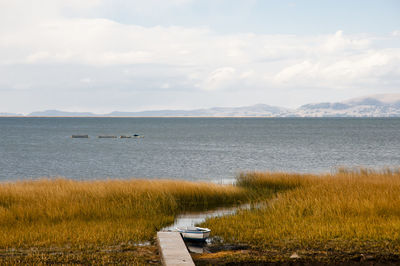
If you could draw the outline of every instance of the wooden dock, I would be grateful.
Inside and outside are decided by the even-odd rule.
[[[168,266],[174,266],[178,265],[187,266],[193,266],[195,265],[188,251],[180,233],[176,232],[157,232],[157,240],[160,252],[160,254],[163,265]]]

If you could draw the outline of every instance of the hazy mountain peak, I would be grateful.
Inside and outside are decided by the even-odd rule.
[[[380,94],[372,95],[361,97],[350,99],[346,101],[345,102],[345,103],[354,104],[363,104],[367,105],[380,103],[387,104],[394,104],[398,102],[400,102],[400,93],[396,93],[398,94]]]
[[[328,102],[324,103],[307,104],[302,106],[296,110],[296,114],[300,116],[322,117],[326,116],[347,117],[383,117],[400,116],[400,94],[381,94],[377,95],[374,95],[350,99],[346,101],[333,103]]]
[[[400,93],[398,94],[385,94],[373,95],[351,99],[341,102],[325,102],[306,104],[296,109],[291,109],[259,103],[251,106],[231,107],[218,107],[190,110],[157,110],[137,112],[121,112],[115,111],[108,114],[101,115],[88,112],[70,112],[55,110],[49,110],[31,113],[27,116],[59,117],[64,116],[75,117],[108,117],[112,116],[121,117],[220,117],[313,117],[391,117],[393,116],[400,117]],[[0,116],[11,116],[15,114],[0,113]]]
[[[90,112],[72,112],[56,110],[47,110],[43,111],[39,111],[30,113],[28,116],[47,116],[54,117],[52,116],[58,117],[67,116],[65,117],[72,116],[96,116],[96,115]]]

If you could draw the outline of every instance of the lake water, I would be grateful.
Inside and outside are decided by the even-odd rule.
[[[130,178],[171,178],[193,180],[210,180],[220,182],[233,179],[238,172],[252,170],[288,171],[317,173],[330,172],[339,166],[392,167],[400,166],[400,118],[224,118],[0,118],[0,181],[9,180],[61,176],[78,179]],[[97,135],[131,135],[137,133],[146,137],[138,139],[98,139]],[[71,139],[72,134],[87,134],[91,137],[87,139]]]

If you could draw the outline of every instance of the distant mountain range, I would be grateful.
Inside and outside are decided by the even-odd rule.
[[[99,115],[89,112],[71,112],[56,110],[48,110],[44,111],[41,111],[33,112],[27,115],[27,116],[42,117],[67,117],[71,116],[76,117],[89,117],[102,116],[104,115]]]
[[[11,116],[13,117],[18,116],[24,116],[22,114],[10,113],[1,113],[0,111],[0,117],[4,117]]]
[[[382,94],[380,95],[369,96],[365,97],[352,99],[343,102],[329,103],[320,103],[304,105],[293,111],[297,116],[304,117],[400,117],[400,94]]]
[[[307,104],[295,109],[291,109],[261,104],[251,106],[239,107],[216,107],[207,109],[185,110],[161,110],[134,112],[120,112],[116,111],[108,114],[98,114],[87,112],[68,112],[56,110],[50,110],[31,113],[25,116],[30,117],[34,116],[37,117],[400,117],[400,94],[383,94],[351,99],[347,101],[330,103],[330,102]],[[24,116],[20,114],[0,113],[0,116]]]

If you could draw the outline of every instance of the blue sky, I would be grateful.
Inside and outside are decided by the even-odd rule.
[[[167,26],[178,25],[188,27],[207,27],[220,34],[243,32],[248,32],[268,34],[325,34],[334,32],[341,29],[349,33],[389,33],[400,28],[399,14],[400,10],[400,2],[395,0],[374,1],[370,0],[355,0],[351,1],[341,0],[336,1],[322,0],[304,0],[300,1],[286,0],[262,0],[258,1],[252,0],[205,0],[201,1],[183,1],[179,4],[161,10],[150,8],[146,11],[142,8],[135,9],[129,8],[121,8],[117,5],[109,4],[106,10],[100,8],[96,11],[92,11],[92,16],[100,15],[124,24],[134,24],[149,27],[160,25]],[[127,1],[116,1],[122,3]]]
[[[341,1],[315,0],[292,1],[252,0],[168,0],[127,1],[117,0],[0,0],[0,112],[28,113],[35,110],[58,109],[73,111],[90,111],[102,113],[113,111],[135,111],[157,109],[187,109],[220,106],[240,106],[261,103],[291,107],[318,101],[338,101],[370,94],[400,93],[400,1],[388,0]]]

